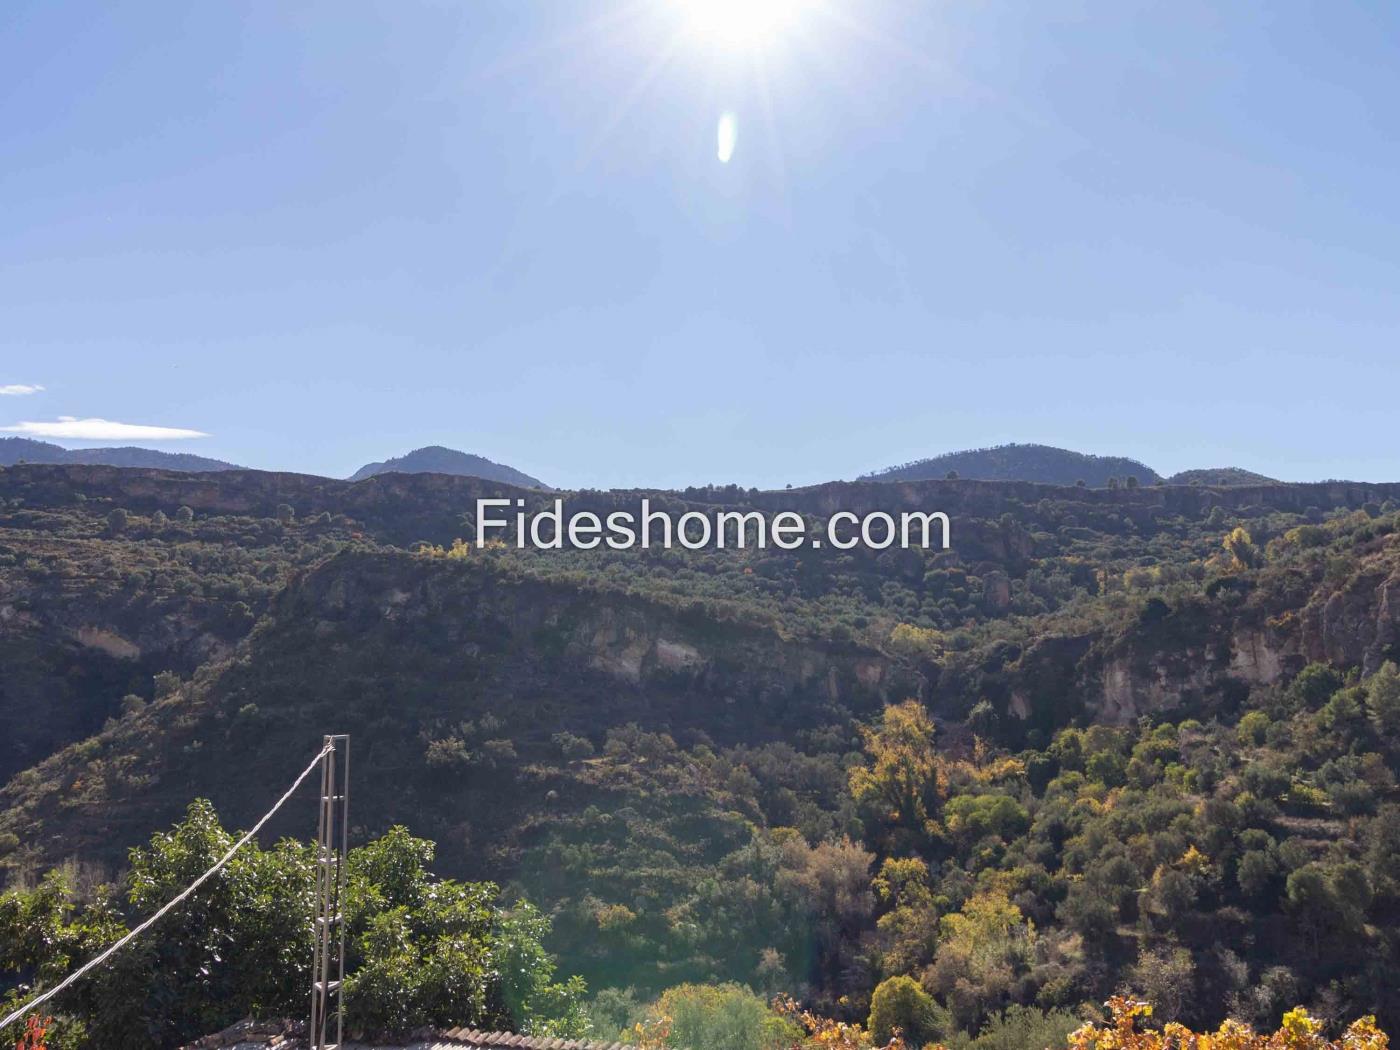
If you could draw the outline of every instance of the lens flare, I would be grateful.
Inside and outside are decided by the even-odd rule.
[[[737,119],[733,113],[727,111],[719,119],[717,130],[717,155],[720,162],[728,164],[733,155],[737,141],[738,128]]]

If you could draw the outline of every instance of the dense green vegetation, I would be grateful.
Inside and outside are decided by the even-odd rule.
[[[23,463],[40,464],[98,464],[121,467],[136,467],[183,471],[209,471],[239,469],[235,465],[222,461],[186,453],[172,453],[134,447],[105,447],[82,449],[66,449],[53,443],[18,437],[0,437],[0,467]]]
[[[1166,480],[1169,485],[1206,485],[1217,486],[1240,485],[1263,485],[1278,484],[1276,479],[1240,468],[1226,467],[1196,469],[1179,472]]]
[[[1159,1018],[1209,1028],[1228,1016],[1269,1028],[1300,1002],[1330,1025],[1371,1013],[1397,1025],[1400,822],[1400,489],[1352,485],[1086,489],[956,482],[835,486],[777,494],[711,487],[651,496],[675,509],[793,506],[818,518],[835,506],[948,508],[955,518],[952,551],[533,552],[469,547],[474,481],[388,475],[354,487],[240,473],[179,483],[59,467],[0,472],[0,609],[13,608],[0,640],[24,674],[4,676],[0,715],[24,733],[42,697],[59,697],[33,756],[0,793],[0,864],[17,885],[36,885],[51,864],[72,858],[82,921],[108,913],[91,885],[132,876],[124,850],[181,819],[190,798],[207,797],[235,824],[253,819],[326,731],[348,731],[356,743],[355,837],[364,844],[402,824],[434,842],[445,875],[501,884],[504,902],[534,901],[550,925],[541,942],[589,986],[585,1024],[609,1038],[668,1016],[670,1046],[722,1016],[738,1046],[792,1034],[766,1003],[788,994],[830,1020],[987,1050],[1058,1043],[1092,1005],[1119,991],[1152,999]],[[570,503],[606,509],[637,494],[578,493]],[[304,836],[304,813],[278,830]]]
[[[867,478],[890,481],[910,481],[957,478],[997,481],[1017,480],[1059,485],[1081,484],[1096,487],[1127,483],[1129,477],[1142,484],[1160,483],[1161,477],[1144,463],[1124,457],[1091,455],[1039,444],[1010,444],[996,447],[953,452],[892,467],[870,474]]]
[[[350,481],[358,481],[387,472],[418,473],[433,473],[475,477],[527,488],[548,488],[542,482],[509,466],[497,463],[480,456],[438,446],[428,446],[388,460],[366,464],[351,476]]]
[[[526,901],[505,905],[496,886],[437,879],[428,872],[434,846],[397,827],[352,852],[347,889],[347,1025],[352,1033],[392,1033],[417,1024],[444,1024],[466,1018],[489,1027],[550,1034],[576,1034],[583,1026],[580,982],[555,983],[554,965],[540,943],[549,926]],[[156,929],[133,942],[101,969],[51,1002],[60,1020],[49,1041],[54,1048],[89,1045],[119,1050],[177,1046],[247,1015],[296,1016],[303,1011],[311,980],[308,946],[314,914],[313,847],[285,839],[269,851],[251,844]],[[120,899],[104,887],[85,899],[77,898],[71,877],[53,871],[35,889],[0,894],[0,967],[20,980],[0,1004],[4,1014],[126,933],[125,915],[143,918],[180,892],[227,851],[234,841],[207,803],[198,802],[179,825],[132,852]]]

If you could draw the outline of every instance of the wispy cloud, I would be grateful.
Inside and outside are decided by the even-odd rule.
[[[7,385],[0,385],[0,396],[22,396],[35,394],[44,390],[43,386],[35,384],[11,384]]]
[[[30,437],[78,440],[111,441],[124,440],[159,441],[208,437],[207,433],[190,429],[123,423],[96,418],[79,419],[71,416],[63,416],[52,422],[27,421],[8,426],[2,426],[0,430]]]

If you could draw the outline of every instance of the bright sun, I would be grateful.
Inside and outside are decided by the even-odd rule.
[[[727,49],[760,48],[775,40],[794,26],[802,12],[812,0],[675,0],[683,12],[692,33],[710,43]]]

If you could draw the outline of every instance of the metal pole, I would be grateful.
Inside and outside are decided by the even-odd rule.
[[[344,919],[348,873],[348,820],[350,773],[349,735],[340,735],[337,747],[343,752],[343,767],[341,780],[339,857],[337,862],[338,882],[336,898],[336,912],[339,917],[336,989],[337,1016],[336,1021],[336,1046],[343,1045],[344,1013],[344,987],[346,924]]]
[[[344,977],[345,945],[344,905],[346,893],[348,842],[348,780],[349,770],[348,735],[325,736],[316,849],[317,874],[315,887],[317,910],[313,931],[312,996],[308,1043],[312,1050],[331,1050],[342,1045],[344,1030],[344,1005],[342,991]],[[335,1017],[333,1041],[328,1041],[333,997]]]
[[[313,946],[311,1014],[307,1043],[315,1049],[324,1046],[324,1025],[323,1020],[324,1000],[321,981],[323,950],[323,919],[326,913],[325,904],[326,853],[325,844],[327,810],[325,801],[328,791],[329,753],[321,758],[321,783],[319,795],[315,861],[316,865],[315,891],[316,899],[316,910],[313,922]]]

